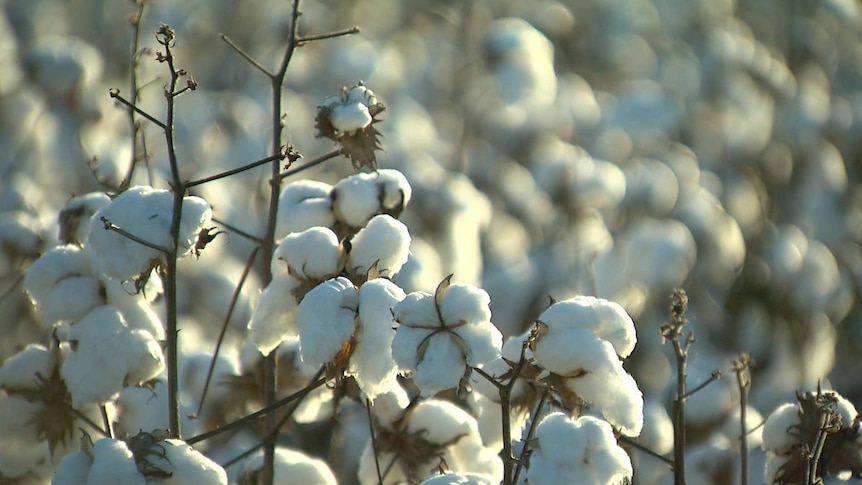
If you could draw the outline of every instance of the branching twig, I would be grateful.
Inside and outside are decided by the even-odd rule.
[[[716,381],[720,379],[721,375],[720,369],[716,369],[711,373],[710,377],[700,384],[687,392],[683,397],[683,401],[700,391],[706,387],[711,383]]]
[[[673,459],[664,456],[628,437],[623,435],[619,435],[618,438],[619,441],[627,445],[637,449],[665,463],[673,469],[675,464]]]
[[[257,244],[260,245],[262,244],[262,240],[258,237],[253,235],[230,224],[214,216],[212,218],[213,222],[222,226],[229,231]]]
[[[339,148],[325,154],[315,159],[300,166],[289,169],[277,176],[281,180],[311,168],[338,156],[342,153],[340,148]]]
[[[359,28],[354,26],[354,27],[322,34],[306,36],[298,38],[297,41],[298,45],[300,46],[308,42],[330,39],[348,35],[357,34],[361,31]]]
[[[226,34],[220,34],[220,38],[229,46],[249,63],[260,71],[265,75],[270,78],[274,76],[260,63],[232,41]]]
[[[186,182],[185,186],[187,189],[210,182],[231,176],[251,169],[271,162],[283,160],[288,156],[286,151],[280,151],[279,154],[269,156],[260,160],[247,164],[243,166],[200,179],[192,181]]]
[[[147,119],[163,130],[167,128],[165,123],[157,119],[148,113],[135,106],[131,101],[127,100],[118,93],[120,93],[119,89],[113,88],[109,90],[109,95],[131,110]]]
[[[132,40],[130,48],[130,63],[129,67],[130,73],[129,87],[131,94],[131,98],[129,102],[132,106],[136,106],[139,89],[137,83],[137,72],[139,43],[142,19],[145,11],[146,5],[146,1],[137,1],[138,8],[137,12],[131,15],[129,19],[133,26],[133,31]],[[146,160],[146,154],[143,158],[138,156],[137,143],[138,134],[141,133],[142,140],[144,136],[140,126],[135,119],[135,110],[127,110],[129,126],[131,131],[131,156],[130,165],[127,174],[120,183],[120,188],[123,189],[131,185],[131,181],[133,177],[135,169],[139,160]]]
[[[685,419],[686,379],[686,368],[688,351],[695,338],[691,331],[685,336],[683,329],[687,321],[686,315],[688,304],[688,298],[684,290],[676,288],[671,297],[670,322],[661,328],[663,338],[670,340],[673,346],[677,365],[677,390],[673,402],[674,448],[674,485],[685,485],[686,481],[685,474],[685,444],[686,438]]]

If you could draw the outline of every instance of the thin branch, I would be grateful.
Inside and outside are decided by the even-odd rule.
[[[304,388],[257,411],[232,422],[215,429],[203,433],[185,440],[188,444],[192,445],[244,425],[261,417],[268,415],[279,408],[305,396],[319,387],[323,386],[326,382],[326,378],[319,378],[312,383]]]
[[[517,466],[514,472],[513,480],[508,483],[517,484],[519,477],[523,467],[526,455],[529,449],[529,444],[533,437],[537,426],[540,413],[545,404],[550,393],[550,386],[548,386],[543,393],[541,398],[531,418],[531,421],[527,436],[524,440],[524,446],[519,456]]]
[[[102,428],[96,423],[83,413],[77,409],[71,408],[72,413],[77,417],[83,421],[88,425],[105,437],[110,437],[110,432]]]
[[[106,437],[109,438],[113,438],[113,435],[108,415],[106,406],[102,403],[99,407],[100,412],[106,432],[107,432]]]
[[[228,177],[257,167],[274,161],[280,161],[287,157],[286,151],[281,151],[279,154],[273,155],[237,168],[233,169],[197,180],[186,182],[185,186],[187,189],[213,181]]]
[[[306,36],[297,38],[298,46],[309,42],[330,39],[350,35],[357,34],[361,31],[358,27],[354,26],[354,27],[322,34]]]
[[[227,35],[222,33],[220,34],[220,38],[237,53],[253,66],[256,68],[268,77],[272,79],[273,74],[268,71],[264,66],[252,57],[241,48],[232,41]]]
[[[709,378],[699,385],[695,387],[686,393],[683,397],[683,399],[687,399],[703,389],[713,382],[719,380],[721,376],[721,372],[720,369],[714,369]]]
[[[342,154],[341,150],[340,148],[322,155],[315,159],[300,166],[289,169],[278,175],[278,179],[281,180],[321,164],[326,161],[336,157]]]
[[[166,254],[170,253],[170,249],[164,247],[143,239],[125,230],[113,223],[105,217],[101,215],[100,219],[104,226],[104,229],[115,232],[129,239],[142,245]]]
[[[737,378],[737,382],[740,393],[740,485],[748,485],[748,441],[747,418],[747,407],[748,393],[751,386],[750,359],[747,353],[743,353],[738,360],[734,361],[733,366]]]
[[[366,398],[366,408],[371,441],[374,456],[376,471],[379,485],[383,485],[383,478],[380,467],[378,451],[375,432],[374,431],[374,423],[371,411],[371,404],[370,400]]]
[[[199,405],[194,416],[196,417],[200,415],[202,409],[208,392],[216,361],[219,355],[226,331],[243,287],[253,265],[260,248],[256,247],[249,256],[239,281],[234,291],[217,340],[215,350],[208,369],[202,394],[199,401]]]
[[[238,228],[216,217],[212,217],[213,222],[222,226],[232,232],[257,244],[262,244],[262,239]]]
[[[674,485],[686,485],[685,466],[686,430],[685,405],[686,395],[686,370],[688,350],[695,339],[691,331],[684,337],[684,328],[687,322],[688,297],[683,289],[675,289],[671,297],[670,314],[670,322],[661,328],[663,338],[670,340],[673,347],[677,366],[677,390],[673,402],[674,450]]]
[[[110,97],[115,99],[125,106],[129,109],[137,113],[156,125],[163,130],[166,130],[167,128],[165,123],[157,119],[148,113],[142,110],[120,95],[119,89],[113,88],[108,90]]]
[[[138,54],[142,19],[146,8],[146,2],[138,1],[138,11],[131,15],[129,19],[133,26],[132,40],[130,47],[130,55],[129,64],[130,75],[129,86],[131,94],[130,104],[136,107],[139,90],[137,83],[137,78]],[[139,133],[143,134],[141,131],[141,126],[136,122],[133,110],[127,110],[129,126],[131,131],[131,156],[130,165],[127,174],[120,182],[120,188],[124,188],[129,187],[139,160],[137,146],[138,148],[137,139]]]
[[[664,456],[654,451],[632,439],[628,437],[623,435],[619,435],[618,440],[623,443],[639,450],[654,458],[659,460],[665,463],[673,469],[675,465],[674,460],[670,458]]]

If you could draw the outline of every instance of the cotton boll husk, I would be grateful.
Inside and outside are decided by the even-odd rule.
[[[357,173],[339,181],[334,187],[331,194],[333,212],[337,219],[352,227],[363,227],[369,219],[379,212],[380,206],[380,194],[372,175],[365,173]]]
[[[539,316],[538,320],[548,325],[549,335],[552,339],[557,331],[568,328],[581,328],[591,331],[597,336],[610,342],[619,356],[625,358],[631,353],[635,346],[637,340],[633,321],[623,307],[614,302],[589,296],[578,296],[571,299],[555,303]]]
[[[133,485],[145,485],[146,481],[145,477],[138,472],[134,456],[127,446],[125,442],[114,439],[104,438],[95,442],[92,449],[93,459],[87,478],[86,485],[106,484],[111,483]]]
[[[108,306],[102,306],[94,309],[69,329],[64,340],[77,342],[76,348],[66,354],[60,372],[72,395],[73,407],[79,409],[83,403],[102,403],[108,400],[122,389],[124,382],[140,382],[156,375],[163,369],[164,358],[160,347],[148,332],[137,330],[130,330],[126,325],[122,316],[116,308]],[[100,379],[94,379],[93,375],[98,375]]]
[[[359,231],[350,241],[351,246],[346,265],[349,271],[357,275],[365,275],[376,261],[381,276],[391,277],[397,274],[408,258],[410,243],[410,233],[404,224],[390,216],[384,214],[375,216],[369,220],[366,226]]]
[[[298,334],[299,330],[296,321],[297,303],[295,297],[291,294],[302,284],[299,280],[287,274],[281,274],[274,277],[270,283],[263,291],[253,311],[248,325],[249,337],[263,355],[267,355],[285,339]]]
[[[356,287],[347,278],[339,277],[320,284],[306,294],[297,309],[297,322],[299,327],[300,347],[303,362],[313,366],[318,366],[332,360],[354,333],[358,294]]]
[[[798,437],[792,435],[792,429],[801,425],[800,418],[800,410],[797,404],[793,403],[785,403],[780,406],[771,413],[767,418],[763,427],[761,447],[764,451],[769,451],[780,454],[783,454],[789,451],[791,447],[799,443]]]
[[[331,185],[321,182],[309,180],[301,180],[286,185],[280,194],[279,203],[278,219],[276,229],[276,237],[281,238],[293,232],[300,232],[316,226],[330,227],[334,224],[335,220],[332,210],[332,203],[330,196],[332,189]]]
[[[179,485],[207,485],[214,484],[227,485],[228,481],[226,472],[223,468],[181,440],[173,439],[168,439],[159,443],[164,451],[164,457],[154,453],[147,457],[148,461],[157,468],[172,474],[168,477],[160,478],[154,483],[159,483]]]
[[[396,319],[401,325],[410,326],[415,326],[432,327],[440,325],[434,300],[434,296],[427,292],[419,291],[409,294],[400,302],[393,307],[393,311]]]
[[[13,356],[6,359],[0,366],[0,389],[13,390],[34,390],[38,383],[37,374],[46,377],[50,376],[53,363],[53,359],[46,347],[36,344],[28,344],[26,347]]]
[[[367,398],[373,401],[377,395],[398,385],[396,381],[397,365],[391,355],[391,346],[395,333],[393,329],[395,323],[391,308],[406,296],[403,290],[387,279],[374,279],[363,284],[359,289],[359,305],[358,309],[359,327],[355,337],[355,346],[350,361],[348,372],[354,375],[358,385]]]
[[[466,369],[462,348],[455,342],[455,338],[446,332],[432,336],[428,339],[424,354],[418,363],[412,376],[414,384],[418,387],[423,396],[431,396],[440,391],[457,387]],[[397,344],[393,340],[393,350]]]
[[[469,324],[478,324],[490,322],[491,317],[490,298],[487,292],[472,285],[464,284],[453,284],[446,289],[440,307],[440,313],[445,323],[450,326],[462,323]]]
[[[339,263],[341,259],[341,249],[337,236],[329,228],[319,227],[314,227],[304,231],[287,235],[281,242],[273,255],[272,268],[272,273],[276,275],[288,272],[296,278],[318,280],[322,280],[331,277],[339,272]]]
[[[274,463],[274,482],[280,485],[337,485],[337,480],[329,467],[323,460],[309,456],[302,452],[278,446],[275,450]],[[256,453],[244,462],[243,473],[252,473],[260,470],[263,466],[263,453]]]
[[[63,279],[69,277],[85,277],[93,274],[87,255],[78,246],[66,245],[53,248],[46,252],[28,268],[23,285],[32,302],[38,309],[48,301],[55,286]]]

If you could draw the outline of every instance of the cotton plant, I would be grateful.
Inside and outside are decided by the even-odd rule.
[[[440,468],[456,473],[480,476],[493,483],[500,483],[503,477],[503,465],[495,450],[483,445],[475,418],[451,402],[429,398],[399,413],[396,405],[387,416],[379,416],[380,423],[375,441],[368,443],[360,459],[358,474],[360,484],[380,483],[376,464],[393,464],[382,480],[383,485],[420,481],[430,477]]]
[[[502,344],[502,334],[491,321],[490,298],[484,290],[468,284],[451,284],[451,275],[439,284],[435,294],[420,291],[411,293],[391,309],[398,324],[392,344],[392,353],[401,373],[410,376],[423,396],[432,396],[445,389],[457,388],[471,367],[480,366],[500,356]]]
[[[545,416],[536,427],[535,437],[525,478],[527,483],[534,485],[549,485],[563,483],[593,484],[598,485],[622,483],[626,480],[631,480],[633,473],[632,465],[628,454],[617,444],[613,429],[607,422],[590,416],[582,416],[574,419],[563,413],[556,412]]]
[[[223,468],[181,440],[167,439],[164,430],[155,433],[141,432],[125,441],[105,437],[93,443],[88,434],[82,437],[82,450],[65,456],[57,468],[52,484],[91,485],[106,483],[116,483],[145,485],[166,484],[187,485],[221,484],[228,485],[227,474]]]
[[[817,477],[862,477],[862,462],[859,451],[860,447],[859,414],[852,403],[836,392],[819,390],[797,394],[797,403],[783,403],[768,416],[763,427],[761,447],[767,454],[767,462],[764,474],[765,483],[787,484],[803,482],[811,471]],[[808,450],[817,454],[812,455]]]

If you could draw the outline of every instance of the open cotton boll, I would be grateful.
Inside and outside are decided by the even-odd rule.
[[[0,366],[0,388],[7,390],[28,390],[35,389],[38,383],[37,374],[46,378],[51,375],[53,359],[46,347],[36,344],[30,344],[16,354],[6,359]]]
[[[409,396],[402,386],[398,383],[376,396],[372,403],[372,412],[376,418],[379,425],[391,430],[394,424],[402,418],[411,401]]]
[[[357,275],[365,275],[375,262],[382,277],[392,277],[397,273],[408,259],[410,243],[410,233],[404,224],[390,216],[385,214],[373,217],[350,241],[351,248],[348,254],[347,266],[348,270]]]
[[[603,418],[618,429],[621,434],[632,437],[639,435],[643,427],[643,396],[634,378],[623,370],[622,365],[618,364],[602,370],[590,373],[575,379],[566,380],[567,387],[587,402],[592,403],[595,408],[601,412]]]
[[[447,325],[483,323],[489,322],[491,317],[490,302],[490,296],[483,289],[467,284],[452,284],[446,290],[440,305],[440,314]]]
[[[561,413],[552,413],[544,418],[536,428],[536,444],[534,445],[526,478],[531,485],[553,485],[563,483],[577,483],[587,485],[602,485],[621,482],[632,478],[633,470],[629,457],[623,449],[619,447],[614,437],[612,428],[608,423],[588,416],[584,416],[574,420]]]
[[[89,470],[85,484],[114,484],[145,485],[146,479],[137,469],[134,455],[125,442],[115,439],[105,438],[99,440],[94,443],[92,451],[93,460]]]
[[[303,231],[287,235],[281,242],[273,255],[272,272],[275,275],[287,272],[300,279],[322,280],[329,278],[339,273],[339,265],[341,258],[341,248],[337,237],[333,231],[324,227],[314,227]]]
[[[590,296],[578,296],[571,299],[555,303],[541,314],[538,320],[548,325],[549,334],[553,335],[559,330],[570,328],[582,328],[590,331],[599,337],[610,342],[619,356],[623,358],[627,357],[633,350],[637,341],[634,324],[631,318],[622,306],[614,302]]]
[[[126,325],[121,314],[115,307],[101,306],[94,309],[67,330],[64,341],[75,341],[76,345],[65,356],[60,372],[72,396],[73,407],[79,409],[84,403],[104,403],[121,390],[126,382],[137,383],[155,376],[163,369],[164,359],[161,348],[148,332],[137,330],[130,330]]]
[[[799,407],[794,403],[785,403],[779,407],[769,415],[763,427],[761,447],[765,451],[770,451],[779,454],[787,453],[793,446],[799,444],[799,437],[793,434],[793,430],[801,425]]]
[[[377,178],[376,182],[382,189],[381,206],[388,211],[394,211],[399,212],[408,204],[412,197],[412,188],[407,179],[402,172],[392,169],[379,169],[376,174]],[[395,213],[390,215],[397,216]]]
[[[274,277],[270,283],[263,291],[252,313],[251,319],[248,324],[249,338],[263,355],[267,355],[285,339],[296,335],[299,331],[296,321],[297,303],[293,294],[300,286],[302,282],[287,274],[281,274]]]
[[[76,320],[85,314],[90,309],[103,303],[92,304],[101,300],[99,296],[99,284],[93,273],[87,254],[77,246],[67,245],[54,248],[46,252],[28,268],[24,281],[24,288],[47,326],[61,319]],[[72,281],[63,282],[68,279]]]
[[[135,186],[125,191],[96,213],[94,217],[98,223],[91,225],[86,245],[97,263],[101,272],[110,277],[126,281],[148,270],[152,260],[161,257],[160,251],[134,241],[114,231],[107,230],[101,222],[102,218],[135,236],[152,244],[169,249],[173,247],[170,232],[173,204],[173,194],[166,190],[157,190],[147,186]],[[180,223],[179,244],[178,252],[181,256],[189,254],[194,246],[199,232],[211,219],[211,210],[208,203],[199,197],[190,196],[183,199],[183,212]]]
[[[397,321],[404,325],[420,327],[427,327],[439,325],[439,318],[437,313],[433,295],[429,293],[420,291],[410,293],[392,309]]]
[[[431,396],[443,390],[457,388],[466,370],[466,365],[464,359],[464,350],[452,334],[444,332],[431,336],[427,341],[422,358],[418,363],[412,375],[413,380],[423,396]],[[398,333],[393,343],[393,349],[397,347],[397,342]],[[418,348],[414,347],[416,353]]]
[[[193,448],[183,441],[175,439],[167,439],[158,443],[160,450],[164,450],[164,457],[156,453],[148,454],[146,458],[153,466],[171,475],[167,477],[161,477],[154,483],[177,485],[227,485],[228,481],[226,472],[222,467]]]
[[[82,451],[65,455],[60,462],[55,471],[51,483],[56,485],[67,484],[72,484],[77,485],[86,484],[92,462],[92,458]]]
[[[380,211],[380,192],[372,174],[362,172],[352,175],[341,180],[335,185],[331,193],[332,209],[337,219],[352,227],[363,227],[369,219]]]
[[[367,106],[362,103],[350,103],[346,104],[337,104],[331,108],[330,121],[335,129],[339,132],[352,132],[366,127],[371,123],[372,117]]]
[[[352,336],[355,330],[356,311],[358,303],[358,290],[350,281],[342,277],[323,282],[307,293],[298,307],[297,316],[300,339],[300,351],[303,362],[313,366],[319,366],[333,360],[342,347]]]
[[[141,293],[132,294],[124,288],[121,282],[105,278],[102,282],[107,298],[107,304],[116,307],[122,314],[129,328],[142,330],[151,334],[156,341],[165,341],[165,332],[164,325],[148,301],[145,293],[149,291],[146,287]],[[152,280],[157,278],[149,278]]]
[[[355,345],[348,369],[349,373],[355,376],[358,385],[367,398],[373,401],[378,394],[385,392],[398,385],[396,381],[397,365],[391,355],[391,344],[395,333],[393,329],[395,323],[391,308],[406,296],[402,289],[387,279],[375,279],[365,283],[359,288],[358,327],[355,337]]]
[[[286,184],[279,197],[279,206],[276,230],[276,237],[281,238],[292,232],[300,232],[316,226],[331,227],[335,221],[332,209],[332,203],[330,196],[332,189],[331,185],[321,182],[309,180],[302,180]]]
[[[155,430],[169,429],[169,423],[167,411],[169,409],[168,394],[164,381],[156,379],[152,390],[148,387],[127,387],[122,389],[117,400],[117,411],[114,428],[117,437],[125,439],[135,435],[142,431],[149,433]]]
[[[274,458],[274,482],[280,485],[336,485],[337,481],[329,466],[321,459],[312,457],[302,452],[282,447],[276,447]],[[243,467],[243,475],[257,472],[263,468],[263,454],[259,452],[254,454],[245,461]]]

